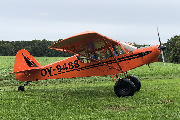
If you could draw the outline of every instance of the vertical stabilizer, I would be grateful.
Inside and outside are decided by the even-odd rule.
[[[22,49],[18,51],[16,55],[14,67],[14,72],[24,71],[27,70],[34,68],[39,67],[41,66],[37,60],[26,50],[24,49]]]

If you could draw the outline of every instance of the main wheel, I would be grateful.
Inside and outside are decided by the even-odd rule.
[[[135,92],[140,90],[141,86],[141,83],[139,79],[135,76],[129,76],[131,82],[132,81],[134,83],[135,87]]]
[[[18,89],[18,91],[24,91],[24,86],[19,86]]]
[[[117,81],[114,86],[114,90],[115,94],[119,97],[132,96],[134,95],[135,90],[135,86],[132,81],[131,81],[128,79],[121,79]]]

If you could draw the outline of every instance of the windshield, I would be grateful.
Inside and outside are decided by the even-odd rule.
[[[130,52],[134,51],[134,50],[138,48],[131,45],[128,43],[124,42],[120,42],[120,45],[126,50]]]

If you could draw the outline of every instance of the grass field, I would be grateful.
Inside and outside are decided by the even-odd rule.
[[[53,119],[51,120],[62,119],[66,120],[69,119],[118,119],[116,120],[123,119],[143,119],[141,120],[150,119],[171,119],[180,119],[180,84],[179,80],[180,76],[180,65],[176,64],[168,63],[164,67],[163,63],[158,62],[151,64],[150,70],[147,65],[142,66],[132,70],[127,73],[130,75],[134,75],[138,77],[141,81],[142,86],[140,91],[136,93],[131,97],[118,98],[113,91],[115,82],[109,76],[103,77],[97,77],[99,76],[84,78],[64,79],[41,81],[33,82],[26,86],[24,92],[18,92],[16,88],[24,83],[18,82],[13,75],[7,75],[6,73],[13,71],[14,59],[16,57],[4,57],[0,56],[0,97],[1,95],[0,104],[0,119],[15,120],[19,119],[28,120],[36,120]],[[35,57],[39,61],[41,65],[45,65],[58,60],[62,58]]]

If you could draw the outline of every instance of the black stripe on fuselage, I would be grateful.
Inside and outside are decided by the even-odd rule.
[[[107,65],[112,64],[117,62],[114,60],[108,60],[110,61],[100,62],[92,65],[86,66],[79,68],[68,71],[65,72],[68,72],[77,70],[78,71],[87,69],[94,68],[105,65]],[[129,60],[139,58],[147,55],[151,53],[153,51],[146,51],[144,52],[143,52],[136,54],[131,55],[120,58],[117,59],[118,62],[126,61]],[[111,67],[108,69],[114,69],[118,70],[118,69]]]

